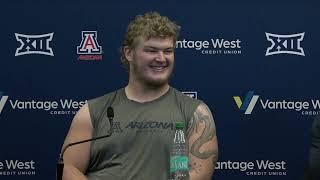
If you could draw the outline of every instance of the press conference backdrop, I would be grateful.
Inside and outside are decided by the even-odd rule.
[[[87,100],[117,89],[126,85],[128,76],[119,59],[119,48],[128,23],[136,15],[155,10],[171,18],[182,27],[180,36],[176,45],[175,70],[171,82],[173,86],[191,96],[205,101],[212,110],[215,120],[219,142],[219,159],[213,179],[230,180],[238,179],[251,180],[301,180],[307,165],[310,142],[310,128],[314,117],[320,113],[319,58],[320,27],[319,29],[320,9],[319,3],[308,1],[202,1],[197,2],[177,1],[83,1],[39,1],[6,1],[2,2],[0,14],[1,21],[0,100],[0,179],[12,179],[47,180],[55,178],[55,165],[63,142],[75,113]]]

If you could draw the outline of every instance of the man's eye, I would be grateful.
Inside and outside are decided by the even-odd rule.
[[[173,50],[165,50],[164,52],[165,54],[169,54],[173,52]]]

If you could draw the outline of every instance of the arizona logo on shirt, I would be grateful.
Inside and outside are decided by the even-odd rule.
[[[78,59],[81,60],[102,60],[102,47],[98,44],[97,37],[97,31],[82,31],[82,38],[81,42],[79,46],[77,46],[77,54],[80,55]]]

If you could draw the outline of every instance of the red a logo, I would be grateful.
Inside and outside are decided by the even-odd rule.
[[[80,46],[77,46],[77,54],[102,54],[102,49],[100,45],[98,44],[97,37],[97,31],[82,31],[82,40]]]

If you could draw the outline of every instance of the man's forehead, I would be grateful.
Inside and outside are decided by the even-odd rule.
[[[142,38],[142,36],[139,40],[139,44],[143,45],[144,46],[149,46],[151,47],[156,46],[156,47],[158,46],[173,47],[173,45],[174,41],[172,37],[164,37],[166,38],[158,37],[151,37],[147,39],[148,38]]]

